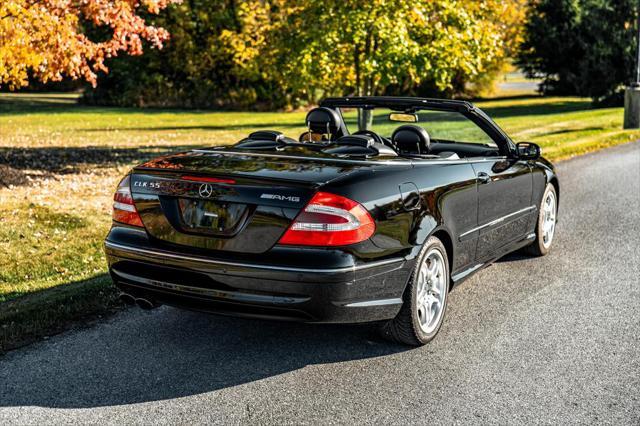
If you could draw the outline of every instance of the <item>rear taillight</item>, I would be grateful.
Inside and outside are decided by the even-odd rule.
[[[114,221],[134,226],[143,227],[143,224],[134,204],[131,193],[130,186],[130,179],[127,175],[120,183],[114,196],[113,211],[112,217]]]
[[[375,231],[375,224],[371,216],[363,206],[356,202],[347,198],[330,193],[318,192],[314,196],[280,239],[279,243],[289,245],[320,246],[342,246],[361,242],[369,238]]]

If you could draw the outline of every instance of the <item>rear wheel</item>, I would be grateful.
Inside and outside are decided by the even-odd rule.
[[[449,270],[447,254],[444,246],[438,238],[432,236],[426,242],[416,263],[409,283],[403,297],[403,305],[397,316],[383,326],[382,331],[384,336],[401,343],[416,346],[425,344],[434,338],[440,329],[446,311],[449,282]]]
[[[555,188],[552,184],[548,184],[543,195],[541,204],[539,210],[539,214],[535,230],[536,238],[533,243],[525,248],[526,252],[535,256],[542,256],[548,254],[551,248],[555,232],[557,217],[557,194]]]

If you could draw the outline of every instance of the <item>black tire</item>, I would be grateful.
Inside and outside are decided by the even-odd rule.
[[[539,212],[536,224],[535,232],[536,236],[535,240],[529,245],[524,248],[523,251],[528,254],[534,256],[543,256],[548,254],[552,248],[553,236],[548,244],[543,240],[545,216],[544,206],[548,196],[552,194],[555,203],[554,218],[554,229],[553,233],[555,234],[555,222],[557,222],[557,210],[558,206],[557,199],[557,193],[553,184],[547,184],[539,208]]]
[[[440,240],[435,237],[430,237],[423,246],[415,266],[408,284],[403,295],[403,304],[401,309],[396,317],[383,325],[381,331],[383,336],[390,340],[404,344],[414,346],[420,346],[425,344],[432,340],[437,334],[442,324],[446,311],[450,279],[449,264],[446,249]],[[443,300],[441,304],[441,313],[433,330],[429,332],[425,332],[421,326],[419,317],[417,295],[418,297],[418,276],[421,268],[426,259],[427,255],[431,254],[433,250],[437,250],[443,258],[444,282]]]

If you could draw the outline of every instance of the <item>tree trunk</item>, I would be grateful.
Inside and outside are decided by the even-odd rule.
[[[363,90],[363,80],[361,75],[360,62],[360,49],[357,44],[354,49],[354,64],[356,81],[355,82],[356,96],[360,96],[367,95],[366,90],[367,89]],[[371,111],[369,110],[358,109],[358,116],[357,118],[358,130],[371,129],[372,119]]]

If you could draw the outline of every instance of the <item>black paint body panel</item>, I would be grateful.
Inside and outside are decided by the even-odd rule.
[[[383,157],[352,159],[336,158],[313,147],[293,146],[273,152],[248,152],[231,148],[218,148],[188,152],[156,159],[135,168],[131,174],[132,195],[146,231],[114,223],[105,243],[110,272],[116,285],[126,292],[177,306],[225,314],[323,322],[356,322],[386,320],[394,317],[401,307],[402,297],[418,253],[429,236],[437,234],[447,248],[451,265],[452,284],[459,282],[495,259],[532,241],[542,193],[550,181],[559,189],[553,166],[545,160],[521,160],[513,153],[514,145],[499,128],[474,108],[466,112],[491,127],[501,151],[495,157],[458,159]],[[296,215],[318,190],[347,197],[360,203],[369,211],[377,226],[374,235],[364,242],[344,247],[322,248],[283,246],[278,241]],[[185,180],[185,174],[232,179],[233,183],[212,183],[213,194],[208,199],[221,203],[241,203],[247,206],[247,217],[225,235],[206,235],[186,229],[177,209],[178,200],[202,199],[199,191],[202,183]]]

